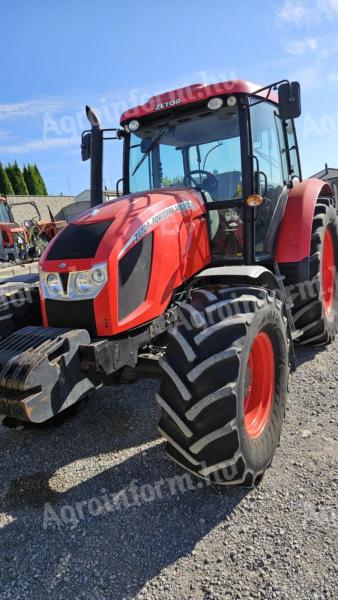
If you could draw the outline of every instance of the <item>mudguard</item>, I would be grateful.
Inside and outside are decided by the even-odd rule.
[[[280,286],[274,273],[261,265],[254,265],[248,266],[244,265],[230,266],[224,266],[210,267],[199,272],[193,279],[190,285],[191,289],[198,281],[198,285],[206,285],[210,282],[226,284],[232,286],[245,284],[249,286],[251,285],[273,290],[280,291]]]
[[[295,184],[289,195],[286,208],[282,222],[280,226],[276,247],[275,259],[279,264],[300,262],[310,255],[310,250],[313,220],[316,202],[319,196],[334,196],[334,192],[331,186],[321,180],[313,178]]]

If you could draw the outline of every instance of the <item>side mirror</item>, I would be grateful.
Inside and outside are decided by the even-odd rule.
[[[293,119],[299,117],[301,113],[301,107],[300,84],[297,82],[289,82],[281,84],[278,88],[279,116],[284,120]]]
[[[82,135],[81,147],[81,151],[82,161],[84,161],[88,160],[91,156],[91,133],[89,132],[85,133],[85,131]]]

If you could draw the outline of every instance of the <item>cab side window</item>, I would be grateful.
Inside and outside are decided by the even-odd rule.
[[[254,169],[259,171],[259,175],[256,171],[256,178],[260,183],[260,191],[265,200],[263,205],[259,207],[257,211],[256,230],[256,257],[262,256],[266,253],[267,237],[274,213],[282,194],[285,184],[285,175],[283,167],[280,143],[280,139],[278,134],[279,118],[275,113],[277,108],[272,104],[266,101],[257,104],[251,107],[251,125],[252,141],[254,160]]]

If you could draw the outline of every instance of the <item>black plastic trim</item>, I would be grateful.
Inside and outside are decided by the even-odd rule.
[[[47,256],[47,260],[60,260],[71,259],[94,258],[99,245],[103,237],[113,220],[111,219],[98,222],[82,225],[70,223],[59,235],[51,248]]]
[[[152,232],[135,245],[119,262],[119,301],[118,299],[119,308],[118,312],[120,321],[136,309],[146,298],[151,269],[153,238]]]
[[[96,327],[94,307],[94,300],[64,301],[50,299],[46,299],[45,304],[47,319],[49,327],[60,327],[76,329],[87,329],[91,335],[96,335]]]

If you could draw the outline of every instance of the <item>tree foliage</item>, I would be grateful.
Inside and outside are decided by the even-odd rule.
[[[38,196],[41,195],[45,195],[43,187],[40,179],[37,174],[36,170],[34,169],[33,165],[24,166],[23,174],[28,191],[29,195],[34,195]]]
[[[1,165],[0,172],[0,194],[13,195],[28,195],[39,196],[48,195],[45,183],[38,168],[35,164],[29,164],[23,167],[23,170],[21,171],[16,161],[12,164],[8,164],[4,169]]]
[[[28,195],[27,187],[22,173],[16,161],[11,165],[6,166],[6,172],[9,178],[15,195]]]
[[[163,187],[171,187],[177,185],[183,185],[184,182],[183,177],[177,176],[173,178],[170,178],[166,176],[163,176],[161,182]]]
[[[33,165],[33,170],[35,171],[37,179],[39,180],[40,184],[41,191],[41,195],[48,195],[47,189],[43,178],[36,164]]]
[[[14,194],[13,188],[6,172],[6,171],[1,163],[0,164],[0,195],[5,196]]]

